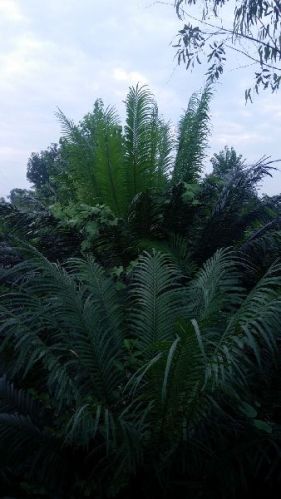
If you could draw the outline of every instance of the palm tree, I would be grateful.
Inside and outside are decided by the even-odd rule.
[[[191,231],[194,237],[194,253],[199,257],[201,253],[202,261],[212,255],[216,249],[234,244],[241,245],[248,231],[255,230],[265,225],[276,217],[275,213],[270,213],[265,203],[258,195],[258,188],[261,181],[267,176],[272,176],[273,164],[269,157],[264,157],[249,167],[233,149],[226,149],[213,157],[213,172],[205,177],[201,185],[201,191],[198,197],[199,202]]]
[[[158,497],[176,490],[180,494],[192,493],[194,497],[237,497],[251,481],[265,476],[271,466],[279,466],[280,438],[278,419],[264,410],[263,396],[256,388],[257,375],[263,375],[274,357],[280,337],[281,301],[281,265],[275,263],[248,293],[241,284],[241,276],[247,263],[238,259],[230,249],[218,250],[190,280],[167,254],[156,252],[141,254],[135,267],[127,277],[127,286],[116,284],[93,259],[71,259],[65,267],[50,262],[34,249],[22,247],[25,260],[4,272],[4,277],[13,277],[14,289],[1,298],[1,362],[6,374],[0,381],[0,441],[2,470],[14,480],[29,483],[47,497],[83,497],[93,493],[97,497],[115,496],[123,490],[122,497],[132,497],[131,483],[138,497]]]

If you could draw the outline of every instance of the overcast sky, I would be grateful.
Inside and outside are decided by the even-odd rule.
[[[25,178],[26,164],[31,152],[46,149],[50,143],[57,142],[60,135],[60,128],[55,116],[57,105],[71,118],[78,120],[91,109],[96,98],[101,97],[108,104],[114,104],[122,115],[124,98],[129,85],[139,82],[148,84],[158,100],[160,111],[165,117],[175,123],[188,102],[189,97],[204,84],[204,75],[197,70],[192,74],[177,66],[174,60],[175,50],[171,45],[180,24],[171,6],[158,4],[151,0],[0,0],[0,107],[1,121],[0,144],[0,195],[7,195],[13,187],[29,187]],[[212,121],[209,154],[219,150],[225,145],[233,146],[251,162],[257,160],[263,155],[271,155],[273,160],[281,157],[281,92],[275,95],[264,94],[254,100],[254,104],[245,106],[244,90],[250,83],[248,70],[236,70],[241,63],[233,58],[222,81],[217,87],[211,106]],[[263,183],[262,192],[273,194],[281,192],[281,173],[276,172],[273,178]]]

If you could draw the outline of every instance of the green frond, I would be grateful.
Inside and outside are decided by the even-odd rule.
[[[66,117],[66,116],[60,108],[58,108],[58,110],[55,114],[55,115],[59,122],[60,123],[63,134],[70,142],[74,143],[78,141],[82,144],[84,141],[83,142],[80,132],[79,134],[79,129],[72,120]]]
[[[194,430],[194,427],[205,417],[210,405],[208,399],[207,394],[203,391],[206,362],[199,328],[195,320],[186,323],[181,322],[178,327],[178,336],[179,340],[174,354],[173,361],[170,367],[166,391],[167,397],[165,404],[166,415],[167,419],[173,418],[175,425],[178,424],[178,438],[182,439],[184,431],[188,439],[188,433]],[[167,357],[167,363],[165,369],[165,375],[170,359],[171,348]]]
[[[207,144],[207,139],[209,132],[209,106],[212,95],[211,87],[207,85],[199,96],[195,93],[191,98],[187,110],[180,120],[178,133],[177,146],[177,153],[172,177],[173,183],[185,182],[192,183],[198,181],[203,166],[202,161],[203,161]]]
[[[17,389],[12,382],[8,381],[6,377],[2,376],[0,379],[0,413],[13,414],[11,413],[15,412],[19,413],[24,416],[29,416],[34,422],[40,418],[41,407],[28,393],[22,389]]]
[[[93,259],[89,258],[88,260],[70,259],[68,267],[73,275],[77,277],[83,283],[91,297],[92,302],[94,303],[95,313],[99,315],[101,324],[100,326],[105,332],[108,331],[113,339],[116,341],[116,345],[120,348],[123,341],[122,327],[124,319],[120,303],[114,283],[111,278],[107,277],[104,271]]]
[[[171,442],[170,452],[172,456],[172,446],[176,449],[179,442],[188,441],[196,428],[204,419],[210,411],[211,404],[207,392],[203,389],[205,382],[205,372],[207,366],[203,344],[198,325],[195,321],[178,321],[176,328],[176,336],[173,342],[163,342],[158,344],[158,355],[148,362],[143,372],[132,382],[137,394],[144,392],[147,402],[152,403],[149,415],[153,429],[154,444],[159,446],[165,435],[170,434]]]
[[[161,192],[167,186],[173,163],[173,156],[174,140],[171,131],[170,124],[165,122],[162,118],[159,117],[157,112],[153,126],[152,125],[153,133],[151,140],[151,149],[154,151],[151,159],[151,165],[153,165],[153,182],[151,187]]]
[[[278,326],[281,316],[281,301],[280,297],[281,283],[281,265],[278,263],[273,265],[244,299],[234,313],[228,319],[225,325],[224,330],[217,333],[212,337],[212,346],[209,361],[209,375],[215,383],[220,384],[229,376],[238,382],[239,378],[243,383],[246,383],[246,377],[251,361],[244,356],[245,363],[241,362],[241,357],[246,348],[250,349],[256,359],[257,363],[260,363],[262,351],[267,347],[273,356],[277,348]]]
[[[66,396],[77,400],[91,389],[96,396],[104,400],[111,400],[115,389],[119,385],[122,373],[115,365],[120,356],[122,337],[120,331],[121,313],[118,320],[118,304],[111,281],[106,278],[100,268],[93,263],[84,264],[84,270],[88,264],[90,282],[83,284],[83,264],[79,263],[81,267],[81,277],[71,275],[58,266],[49,262],[38,253],[34,253],[32,260],[26,261],[26,267],[29,271],[29,278],[22,283],[19,291],[6,296],[3,301],[3,316],[9,317],[2,325],[2,333],[11,341],[18,353],[18,359],[13,367],[19,371],[27,372],[40,361],[48,373],[48,383],[53,389],[58,404],[63,404]],[[78,386],[72,380],[74,374],[79,382]],[[18,306],[19,302],[25,305],[24,309]],[[25,335],[19,332],[25,330]]]
[[[203,261],[214,253],[217,248],[230,246],[236,243],[240,244],[244,237],[246,229],[255,224],[263,225],[267,218],[266,211],[257,195],[257,190],[258,184],[262,178],[271,174],[272,165],[268,158],[263,158],[255,164],[251,166],[246,166],[236,154],[226,160],[227,151],[221,156],[222,163],[219,168],[221,171],[221,176],[211,175],[205,179],[202,185],[202,192],[204,196],[206,205],[203,205],[199,211],[198,217],[194,221],[195,236],[195,252],[202,257]],[[198,230],[195,229],[195,225],[199,225]]]
[[[101,202],[107,205],[118,215],[123,214],[126,207],[126,196],[125,189],[126,175],[124,162],[123,141],[118,117],[114,108],[109,107],[105,110],[102,101],[97,101],[92,114],[85,117],[83,121],[77,126],[70,122],[60,110],[58,116],[63,125],[66,141],[64,145],[65,154],[67,158],[68,168],[67,174],[74,181],[74,185],[78,190],[78,200],[92,204]]]
[[[256,336],[257,340],[265,344],[270,348],[276,348],[277,332],[281,314],[281,299],[280,295],[281,287],[281,264],[277,262],[271,266],[262,278],[258,282],[254,288],[249,292],[233,319],[234,322],[238,321],[240,326],[245,330],[249,330],[252,337]]]
[[[243,290],[240,283],[240,277],[238,269],[241,264],[230,249],[220,249],[201,268],[187,287],[186,294],[186,310],[187,316],[201,321],[206,320],[210,321],[214,320],[218,320],[218,316],[226,312],[234,309],[234,307],[240,304],[243,296]]]
[[[110,207],[116,215],[125,215],[127,206],[126,181],[126,167],[124,163],[124,156],[123,141],[121,133],[121,128],[114,108],[108,108],[102,115],[96,127],[96,132],[94,138],[96,145],[94,163],[94,168],[100,195],[100,201]]]
[[[130,292],[132,303],[130,317],[130,325],[133,335],[137,337],[141,349],[147,350],[149,355],[159,341],[173,341],[175,333],[175,324],[181,313],[181,299],[182,295],[179,286],[179,273],[175,265],[169,260],[168,256],[153,251],[152,255],[146,253],[140,257],[138,264],[134,271],[132,287]]]
[[[134,87],[130,87],[126,100],[126,111],[127,115],[125,129],[125,136],[126,154],[128,173],[127,171],[128,178],[127,182],[130,199],[140,192],[144,191],[149,184],[152,166],[150,162],[153,152],[151,149],[151,141],[152,135],[150,131],[151,125],[153,127],[155,120],[155,109],[152,95],[146,86],[138,86]]]
[[[165,185],[170,159],[171,147],[171,143],[168,128],[158,116],[158,109],[155,103],[153,96],[146,86],[131,87],[125,102],[127,115],[125,129],[125,139],[127,171],[127,187],[130,200],[132,200],[137,193],[144,192],[149,189]]]
[[[184,275],[189,278],[193,276],[196,270],[196,264],[192,260],[190,247],[186,238],[179,234],[173,233],[170,237],[168,243],[169,250],[169,254],[173,257]]]
[[[191,278],[194,274],[196,270],[196,264],[192,261],[191,254],[188,242],[184,237],[179,234],[171,234],[168,239],[141,239],[139,242],[139,249],[147,251],[153,249],[166,255],[170,258],[170,259],[178,268],[182,273],[185,278]],[[153,219],[153,209],[152,211],[152,221]]]

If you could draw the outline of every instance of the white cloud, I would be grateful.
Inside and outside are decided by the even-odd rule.
[[[259,133],[255,131],[247,131],[245,127],[233,126],[233,124],[226,124],[223,131],[220,129],[217,130],[213,142],[219,145],[232,145],[238,147],[246,145],[266,143],[270,141],[268,137],[263,134]]]
[[[13,88],[16,88],[21,80],[27,76],[29,78],[35,72],[40,70],[40,56],[43,50],[47,48],[43,41],[37,40],[33,35],[27,34],[16,39],[14,43],[14,47],[9,51],[0,55],[0,86],[12,84]]]
[[[140,73],[136,71],[127,71],[121,68],[115,68],[113,71],[113,78],[118,81],[124,81],[128,83],[129,84],[135,84],[139,83],[142,84],[146,84],[148,81],[146,77]]]
[[[2,20],[15,22],[17,23],[22,21],[25,19],[22,13],[19,5],[17,1],[15,0],[0,0],[0,20],[2,17]]]
[[[23,153],[27,153],[25,152],[27,151],[16,148],[16,149],[12,147],[8,146],[1,146],[0,149],[0,159],[3,160],[7,160],[13,158],[21,158],[22,154]]]
[[[279,119],[278,120],[280,123],[281,113],[281,103],[279,99],[278,101],[278,97],[276,94],[275,99],[274,103],[272,100],[272,99],[265,98],[263,105],[263,110],[270,114],[273,120]]]

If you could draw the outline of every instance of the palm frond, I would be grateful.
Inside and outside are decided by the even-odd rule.
[[[195,237],[194,238],[194,250],[198,256],[204,260],[209,257],[220,247],[225,247],[239,243],[243,239],[245,230],[252,225],[266,223],[268,218],[262,203],[257,194],[257,190],[258,184],[263,177],[267,175],[271,175],[272,167],[271,163],[267,158],[263,158],[255,164],[249,167],[239,161],[239,157],[236,157],[236,161],[231,164],[231,168],[229,169],[219,177],[211,175],[205,179],[202,185],[202,206],[194,220]],[[208,205],[204,204],[204,195],[208,201]],[[224,163],[224,167],[228,166]]]
[[[63,134],[68,140],[74,143],[78,140],[82,142],[82,138],[78,128],[72,120],[66,117],[66,116],[60,108],[58,108],[57,113],[56,111],[55,115],[59,122],[60,122]]]
[[[126,111],[127,113],[125,129],[125,135],[126,151],[128,166],[128,188],[131,199],[138,193],[144,190],[145,179],[146,174],[149,178],[149,171],[146,170],[152,166],[149,164],[150,154],[150,143],[149,128],[151,121],[151,117],[153,109],[153,97],[147,87],[141,87],[137,84],[136,88],[130,87],[126,102]]]
[[[194,274],[196,270],[196,265],[193,261],[191,255],[191,251],[187,239],[179,234],[174,233],[170,236],[168,244],[169,252],[174,258],[176,263],[178,264],[182,272],[186,277],[191,278]]]

